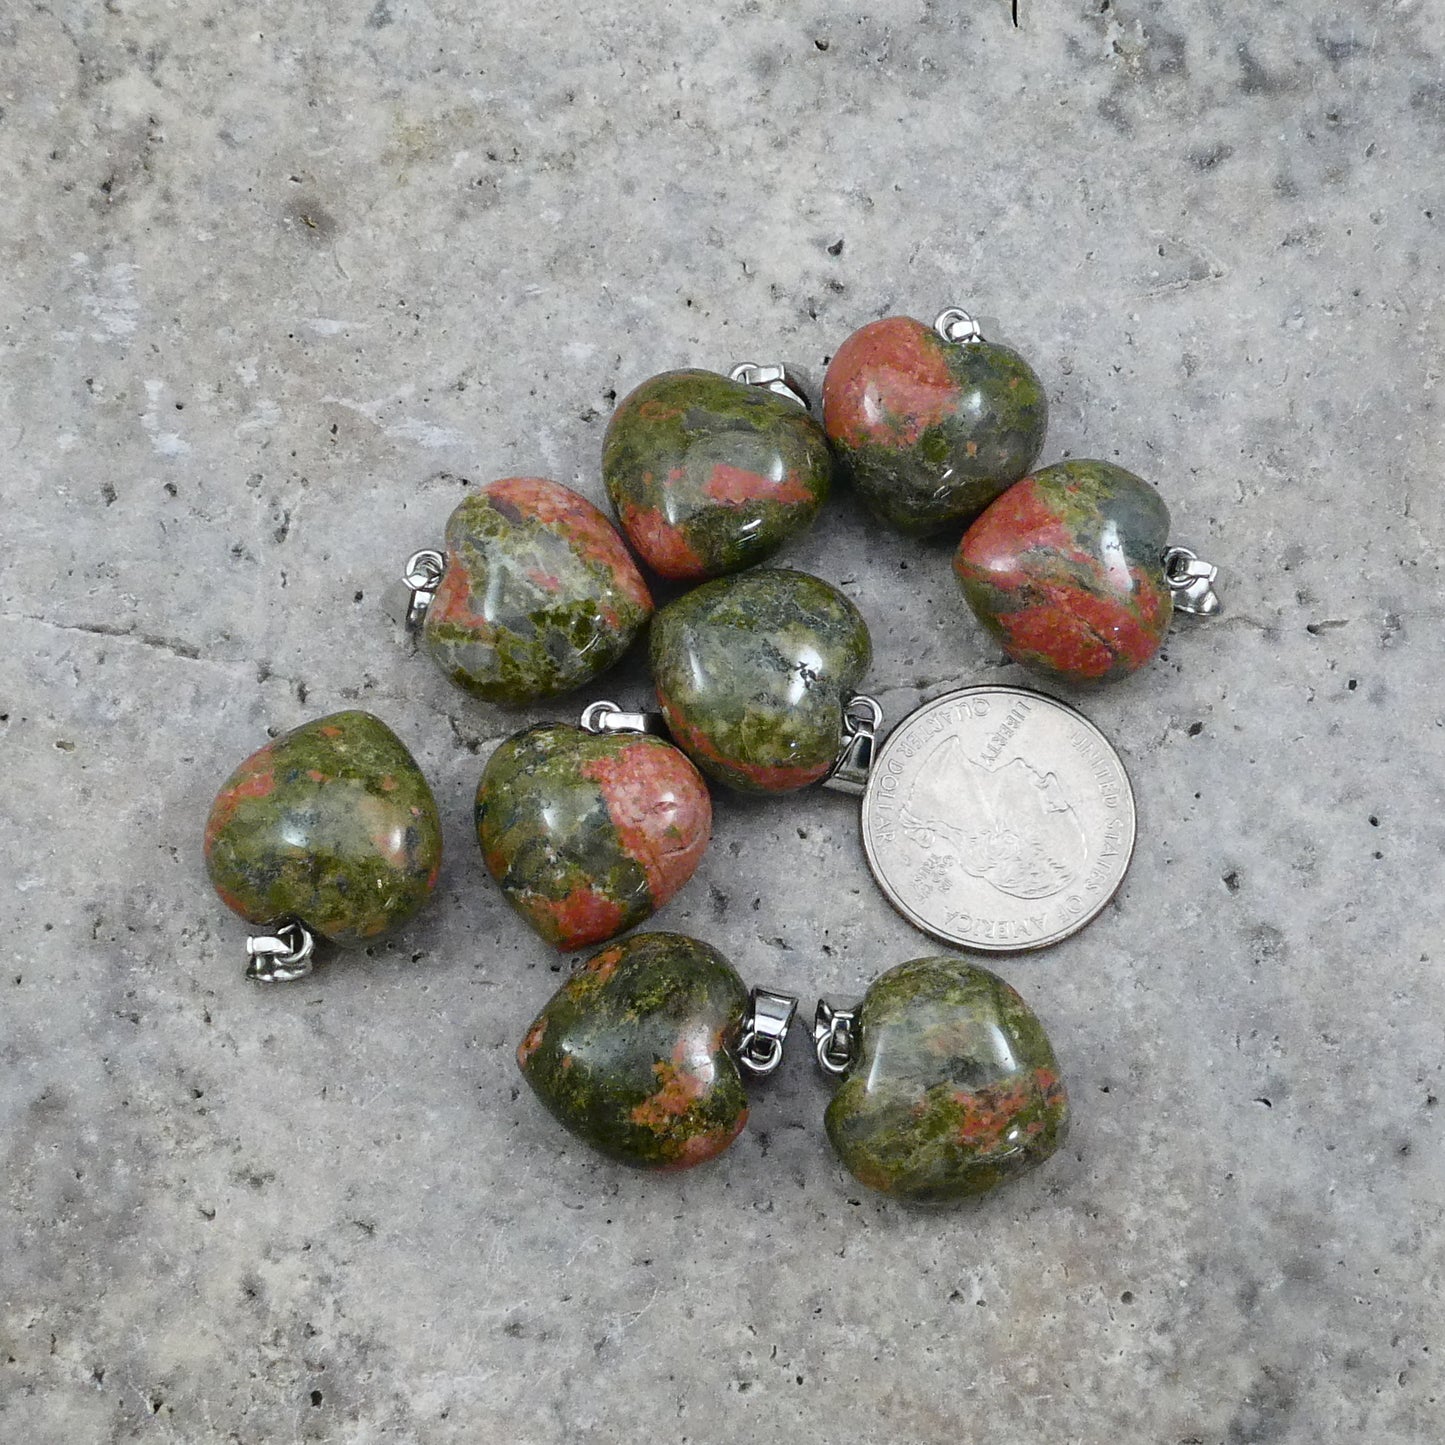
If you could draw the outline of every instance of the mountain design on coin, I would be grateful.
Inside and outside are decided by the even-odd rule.
[[[969,875],[1014,898],[1034,900],[1052,897],[1077,882],[1089,858],[1084,827],[1053,770],[1042,772],[1017,755],[991,765],[968,755],[961,738],[951,734],[933,747],[901,810],[900,829],[922,852],[955,864]]]

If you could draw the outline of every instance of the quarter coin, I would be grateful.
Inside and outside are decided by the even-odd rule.
[[[947,694],[915,710],[888,735],[871,766],[862,802],[861,825],[868,862],[879,885],[899,913],[924,932],[966,949],[1003,953],[1044,948],[1080,930],[1104,908],[1122,881],[1135,844],[1136,820],[1132,790],[1122,761],[1101,731],[1074,709],[1031,689],[980,685]]]

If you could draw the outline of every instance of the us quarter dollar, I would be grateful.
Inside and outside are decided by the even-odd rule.
[[[1132,789],[1121,759],[1102,733],[1077,711],[1041,693],[1003,686],[977,686],[946,694],[917,709],[896,726],[875,754],[863,794],[861,824],[866,855],[877,882],[896,909],[918,928],[949,943],[983,952],[1016,952],[1046,947],[1080,930],[1106,906],[1124,877],[1135,841],[1136,819]]]

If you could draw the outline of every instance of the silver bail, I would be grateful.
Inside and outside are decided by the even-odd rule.
[[[444,572],[446,559],[443,553],[434,549],[423,549],[413,554],[407,561],[402,580],[410,590],[405,621],[409,630],[419,629],[434,598]]]
[[[735,365],[729,373],[729,379],[753,386],[758,386],[801,405],[806,410],[811,410],[811,406],[800,380],[782,364],[760,364],[748,362]]]
[[[837,1009],[820,997],[817,1004],[813,1028],[814,1049],[817,1062],[824,1071],[836,1076],[844,1074],[852,1064],[856,1050],[857,1038],[857,1009]]]
[[[778,1069],[782,1061],[785,1041],[798,1007],[796,996],[754,987],[750,994],[748,1011],[736,1053],[739,1065],[753,1077],[768,1077]]]
[[[315,946],[315,936],[301,923],[293,921],[277,925],[273,934],[253,935],[246,940],[246,950],[249,961],[246,971],[247,978],[263,983],[283,983],[303,978],[312,972],[312,957]]]
[[[977,319],[962,308],[950,307],[941,312],[933,322],[933,330],[946,341],[962,344],[971,344],[983,341],[983,333]]]
[[[823,781],[823,786],[853,796],[860,796],[865,792],[869,773],[876,749],[876,736],[883,719],[883,709],[874,698],[861,694],[853,694],[845,707],[843,740],[838,754],[828,775]]]
[[[1222,603],[1213,586],[1218,576],[1218,567],[1202,559],[1191,549],[1180,546],[1170,546],[1164,552],[1161,559],[1166,581],[1172,592],[1174,609],[1185,615],[1203,617],[1217,615],[1222,609]]]
[[[659,736],[666,736],[665,724],[660,713],[624,711],[616,702],[600,700],[587,706],[580,715],[579,724],[582,729],[592,734],[647,733]]]

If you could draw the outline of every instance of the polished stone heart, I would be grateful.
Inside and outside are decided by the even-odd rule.
[[[1103,461],[1072,460],[1044,468],[1008,489],[966,532],[955,555],[955,574],[973,611],[1014,660],[1027,667],[1078,685],[1126,677],[1157,654],[1169,627],[1174,605],[1162,564],[1170,526],[1168,509],[1152,485],[1122,468]]]
[[[963,526],[1029,470],[1043,445],[1047,423],[1047,399],[1039,378],[1017,352],[986,340],[963,343],[946,340],[912,317],[890,317],[866,325],[843,341],[827,369],[823,397],[825,431],[863,499],[879,519],[907,534],[920,535]]]
[[[783,569],[760,568],[701,586],[664,607],[653,622],[650,659],[659,702],[673,737],[704,773],[738,790],[767,793],[793,790],[822,779],[832,766],[839,750],[847,701],[866,671],[872,656],[868,627],[852,603],[835,588],[811,575]]]
[[[573,1134],[611,1159],[637,1167],[670,1170],[687,1168],[715,1157],[729,1146],[746,1123],[748,1102],[734,1053],[748,1005],[748,991],[726,959],[713,948],[680,934],[636,934],[599,952],[562,985],[529,1029],[516,1054],[522,1073],[543,1104]]]
[[[955,957],[929,957],[908,962],[885,973],[869,988],[856,1018],[856,1053],[825,1115],[826,1132],[846,1167],[862,1184],[913,1204],[947,1204],[984,1192],[1039,1165],[1059,1147],[1068,1132],[1068,1104],[1054,1052],[1038,1019],[1017,992],[996,975]]]
[[[801,405],[762,388],[699,369],[664,373],[641,384],[617,406],[604,441],[603,478],[613,505],[632,545],[655,572],[670,579],[696,581],[731,573],[765,560],[812,523],[829,492],[834,463],[823,429]]]
[[[226,905],[256,926],[296,920],[322,938],[342,947],[360,947],[404,923],[421,907],[433,889],[441,865],[441,823],[430,787],[406,747],[382,721],[363,711],[346,711],[310,722],[278,738],[246,759],[225,783],[212,806],[205,832],[205,858],[211,881]]]
[[[457,686],[488,701],[516,706],[570,691],[599,675],[621,658],[652,613],[651,596],[623,541],[606,517],[585,498],[556,482],[538,478],[508,478],[488,484],[459,504],[446,524],[446,566],[424,619],[422,641],[436,664]]]
[[[543,725],[520,732],[502,743],[489,760],[476,792],[475,821],[485,863],[514,907],[542,937],[564,951],[597,944],[643,922],[672,897],[694,873],[710,840],[712,812],[707,786],[683,753],[656,737],[639,734],[594,734],[569,725]]]

